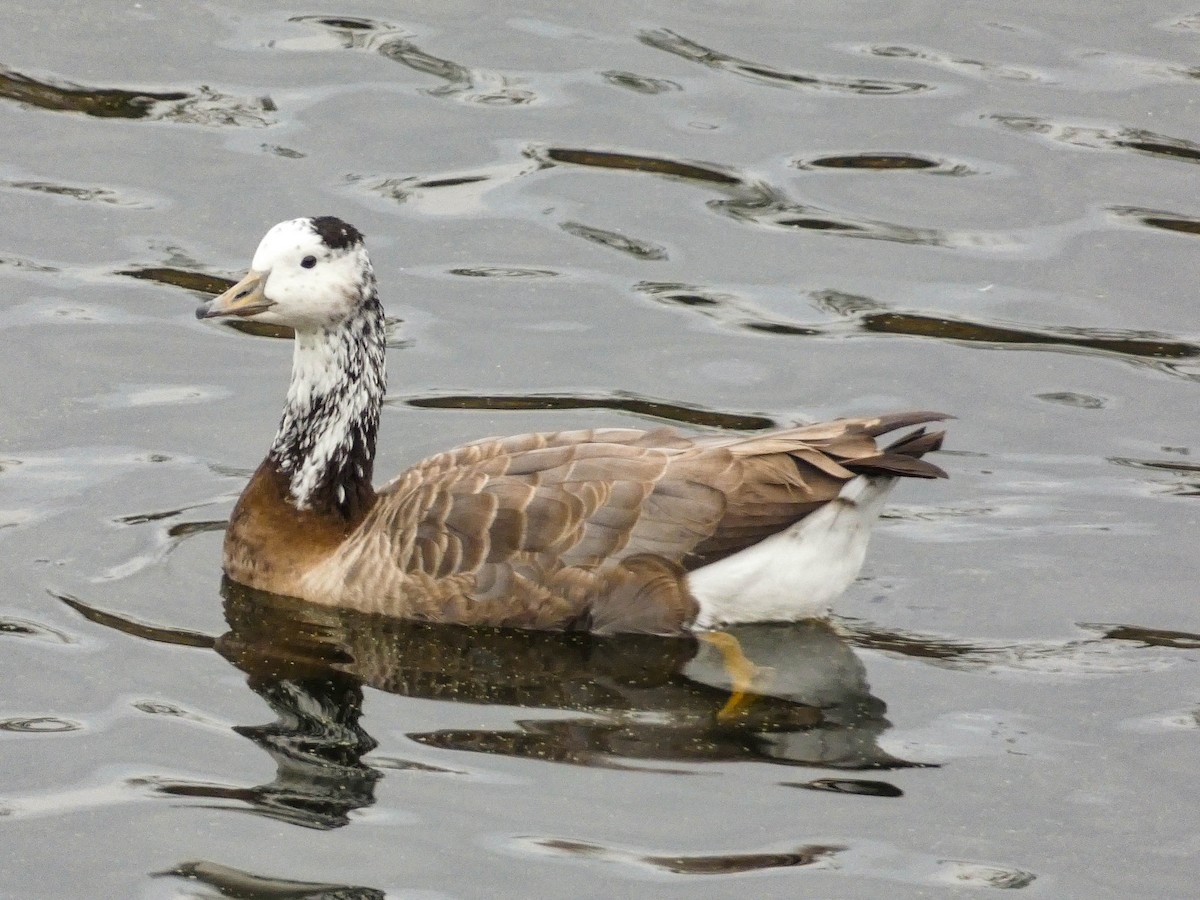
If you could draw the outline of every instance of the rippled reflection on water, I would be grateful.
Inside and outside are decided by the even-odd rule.
[[[1197,15],[1164,5],[1109,15],[1088,5],[978,9],[919,3],[873,11],[740,5],[380,8],[158,7],[96,0],[70,10],[13,4],[0,11],[0,205],[0,538],[8,585],[0,601],[1,883],[16,896],[541,896],[689,892],[866,897],[1003,889],[1076,897],[1190,896],[1199,823],[1188,798],[1197,732],[1195,574],[1200,337],[1195,321]],[[220,530],[275,424],[288,357],[286,329],[202,327],[191,316],[197,295],[224,291],[273,220],[329,211],[367,232],[388,308],[391,389],[383,420],[385,475],[426,453],[487,434],[605,424],[740,430],[905,407],[955,413],[944,458],[948,483],[898,492],[857,583],[830,624],[736,629],[756,672],[749,693],[735,692],[716,646],[696,641],[476,632],[384,621],[218,590]]]
[[[175,796],[241,802],[261,814],[317,829],[348,825],[348,812],[374,804],[374,787],[383,770],[416,768],[435,772],[420,762],[370,755],[379,745],[361,725],[363,687],[414,698],[584,714],[579,718],[518,718],[513,729],[415,732],[406,737],[424,746],[595,767],[688,774],[670,764],[731,761],[850,770],[883,770],[929,764],[893,757],[876,743],[888,727],[884,701],[873,695],[854,647],[884,650],[960,669],[1102,673],[1140,666],[1131,655],[1115,656],[1105,640],[1177,649],[1200,648],[1200,635],[1123,625],[1089,625],[1097,636],[1060,644],[997,645],[888,631],[859,622],[740,626],[727,629],[759,672],[748,695],[736,694],[718,653],[695,639],[626,635],[617,637],[421,624],[312,605],[253,591],[226,580],[223,584],[228,632],[218,637],[138,623],[65,595],[59,598],[90,621],[143,640],[215,650],[244,673],[251,687],[278,716],[270,725],[236,725],[233,730],[260,746],[280,767],[275,782],[254,787],[152,780],[155,791]],[[903,792],[883,780],[843,777],[785,784],[835,792],[899,798]],[[48,717],[0,722],[6,730],[51,731],[80,727]],[[168,704],[140,704],[141,711],[161,715],[187,715]],[[36,635],[38,626],[9,622],[9,632]]]

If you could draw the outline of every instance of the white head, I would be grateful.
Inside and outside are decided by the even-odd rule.
[[[286,220],[272,227],[263,238],[254,255],[250,272],[239,283],[198,309],[197,316],[203,318],[236,316],[253,321],[289,326],[301,333],[319,331],[335,327],[353,316],[364,300],[374,293],[374,277],[361,233],[352,226],[332,216]]]

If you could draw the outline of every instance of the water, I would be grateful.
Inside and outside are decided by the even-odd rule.
[[[146,3],[11,4],[0,13],[0,324],[0,548],[8,576],[0,602],[0,893],[10,897],[959,896],[1008,888],[1055,898],[1192,897],[1200,828],[1194,776],[1200,709],[1195,537],[1200,513],[1200,340],[1195,311],[1200,17],[1179,6],[1010,5],[1001,10],[918,2],[873,11],[837,4],[509,5],[357,3],[318,13],[253,3],[168,9]],[[367,233],[393,328],[379,470],[390,474],[427,453],[488,434],[600,424],[740,428],[914,407],[953,412],[944,483],[903,485],[834,623],[738,630],[759,671],[753,696],[735,700],[713,646],[694,642],[461,632],[295,608],[220,585],[220,527],[274,430],[288,369],[287,342],[194,321],[196,301],[240,274],[264,229],[283,217],[338,214]]]

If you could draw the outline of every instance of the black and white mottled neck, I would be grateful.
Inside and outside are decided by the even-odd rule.
[[[353,314],[339,323],[321,329],[296,332],[292,374],[281,423],[267,459],[289,480],[289,500],[299,509],[338,515],[350,521],[365,511],[373,496],[372,477],[380,410],[386,386],[384,316],[368,263],[357,286],[363,298]]]

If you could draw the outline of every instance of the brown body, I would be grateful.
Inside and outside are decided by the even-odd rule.
[[[346,511],[328,506],[299,510],[289,500],[287,479],[267,460],[255,474],[236,506],[225,541],[225,568],[230,577],[249,586],[310,601],[434,621],[544,628],[670,633],[687,629],[698,612],[687,586],[686,572],[728,556],[784,529],[836,498],[854,476],[943,478],[944,472],[919,457],[940,446],[942,434],[918,431],[881,450],[874,437],[897,428],[946,418],[936,413],[904,413],[886,417],[850,419],[751,436],[687,438],[667,428],[652,432],[624,429],[535,434],[478,442],[426,459]]]

